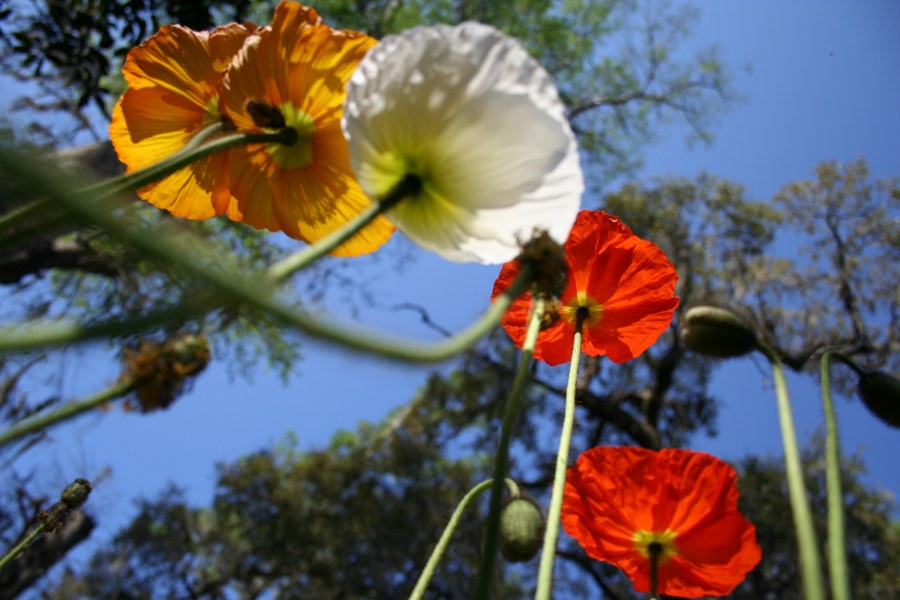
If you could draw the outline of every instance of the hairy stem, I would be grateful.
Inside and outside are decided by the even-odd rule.
[[[519,405],[528,377],[528,368],[539,331],[544,308],[544,300],[535,300],[522,349],[522,354],[507,403],[501,429],[500,441],[494,459],[494,467],[488,518],[486,525],[484,550],[478,576],[476,591],[474,596],[475,600],[488,600],[496,558],[499,535],[500,515],[502,504],[502,488],[508,465],[508,451],[513,427],[518,417]]]

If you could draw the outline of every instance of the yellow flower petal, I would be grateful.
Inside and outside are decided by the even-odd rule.
[[[109,130],[111,139],[120,160],[130,172],[149,166],[182,149],[199,131],[221,119],[218,109],[218,89],[225,69],[246,39],[256,30],[255,26],[232,24],[209,32],[195,32],[178,25],[167,26],[129,53],[123,71],[129,86],[114,108]],[[203,219],[224,213],[235,214],[235,204],[231,196],[228,166],[228,152],[224,152],[197,162],[174,174],[141,189],[138,193],[143,199],[180,217]]]
[[[232,150],[232,192],[236,200],[235,214],[243,221],[256,227],[282,232],[294,238],[313,243],[343,226],[371,204],[359,186],[350,168],[348,150],[340,125],[346,83],[360,60],[376,40],[356,32],[334,30],[322,24],[315,10],[285,1],[277,7],[271,26],[259,32],[259,37],[249,40],[226,73],[223,85],[222,110],[238,129],[244,131],[263,131],[246,107],[249,101],[264,103],[280,112],[285,124],[298,132],[298,141],[290,146],[252,145]],[[371,252],[388,240],[394,228],[386,219],[380,217],[332,253],[347,256]]]

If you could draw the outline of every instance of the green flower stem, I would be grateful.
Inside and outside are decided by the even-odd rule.
[[[442,534],[418,580],[408,600],[421,600],[433,575],[445,552],[462,516],[473,500],[490,487],[493,480],[486,480],[473,487],[462,499],[456,508]],[[514,496],[519,494],[519,487],[512,479],[504,479],[510,494]]]
[[[268,275],[275,282],[281,283],[292,274],[304,268],[322,256],[329,253],[379,216],[416,191],[420,185],[409,179],[404,179],[384,198],[368,207],[341,229],[332,233],[321,240],[291,255],[269,268]]]
[[[40,199],[29,204],[15,208],[7,213],[0,216],[0,233],[12,230],[21,223],[45,212],[48,206],[48,202],[44,199]],[[0,236],[0,244],[4,247],[13,241],[16,234],[12,232],[8,235]]]
[[[142,170],[110,179],[82,188],[74,193],[91,198],[95,201],[115,194],[137,189],[164,177],[194,162],[212,154],[238,145],[263,141],[288,142],[291,135],[283,130],[273,134],[236,134],[222,138],[206,146],[202,144],[221,131],[221,124],[216,123],[199,132],[181,149],[169,157]],[[46,215],[49,204],[46,198],[41,198],[29,204],[16,209],[0,217],[0,232],[11,229],[22,222],[39,215],[45,215],[49,220],[43,220],[37,225],[43,228],[65,221],[65,215],[54,214]],[[4,246],[17,240],[13,234],[0,238],[0,243]]]
[[[40,521],[28,534],[25,538],[24,538],[12,548],[7,551],[0,559],[0,571],[1,573],[4,567],[24,549],[31,544],[33,540],[45,530],[47,525],[47,521]]]
[[[486,524],[484,549],[474,599],[479,600],[488,600],[497,551],[502,503],[502,488],[508,465],[508,452],[512,429],[518,417],[519,403],[528,379],[528,369],[539,332],[541,320],[544,310],[544,301],[537,299],[534,303],[523,346],[521,358],[507,402],[498,447],[495,456],[488,519]]]
[[[574,421],[576,385],[581,353],[583,317],[580,313],[577,318],[570,366],[567,383],[564,416],[555,470],[551,499],[547,519],[547,528],[544,537],[535,600],[550,600],[551,594],[554,562],[559,532],[561,508],[568,464],[570,445]]]
[[[790,503],[792,507],[793,519],[798,541],[800,561],[805,600],[824,600],[824,587],[822,581],[822,571],[816,534],[814,528],[810,505],[803,478],[800,456],[783,367],[780,360],[770,348],[760,343],[758,348],[769,360],[772,366],[782,437]]]
[[[659,557],[662,551],[662,548],[660,544],[656,542],[652,542],[648,548],[649,554],[650,578],[650,600],[657,600],[658,596],[658,575]]]
[[[828,527],[828,557],[832,596],[833,600],[849,600],[850,596],[846,550],[846,543],[843,499],[840,469],[840,453],[837,423],[831,391],[830,374],[830,365],[831,353],[825,352],[820,359],[820,374],[823,406],[826,424],[825,450]]]
[[[56,531],[70,513],[84,504],[91,490],[90,482],[80,478],[65,488],[60,496],[60,501],[54,504],[46,511],[41,511],[38,516],[38,522],[35,526],[21,541],[16,544],[0,558],[0,571],[23,550],[40,534],[46,530]]]
[[[550,592],[553,587],[553,562],[556,557],[556,543],[559,538],[559,516],[562,511],[563,492],[566,486],[566,470],[569,465],[569,449],[572,439],[572,427],[575,422],[575,385],[578,379],[578,364],[581,358],[581,330],[584,323],[584,315],[579,312],[575,325],[575,339],[572,345],[572,360],[569,364],[569,379],[566,385],[566,408],[563,417],[563,426],[559,438],[559,451],[556,456],[556,470],[553,475],[553,494],[550,498],[550,508],[547,514],[547,530],[544,534],[544,546],[541,552],[541,564],[538,570],[538,582],[535,600],[550,600]]]
[[[222,131],[221,123],[215,123],[199,132],[179,150],[166,158],[137,171],[99,182],[77,190],[73,193],[97,200],[127,191],[133,191],[159,180],[195,162],[214,154],[243,144],[273,142],[288,143],[291,135],[286,129],[272,134],[256,134],[236,133],[224,136],[207,143],[206,142]]]
[[[532,276],[531,267],[525,267],[509,289],[499,296],[483,315],[468,327],[455,335],[435,343],[424,343],[375,332],[362,332],[359,327],[353,328],[333,323],[331,319],[295,312],[290,308],[252,289],[240,289],[244,300],[270,312],[287,326],[316,337],[360,351],[411,362],[426,363],[443,361],[461,352],[493,329],[512,301],[529,286]],[[0,354],[68,344],[134,333],[177,319],[202,314],[206,309],[201,298],[192,304],[163,309],[137,317],[112,320],[96,324],[82,324],[75,322],[56,322],[0,328]]]
[[[0,448],[26,435],[43,430],[55,424],[95,408],[109,401],[126,394],[134,388],[136,383],[133,379],[127,378],[93,395],[78,401],[68,403],[50,411],[30,417],[19,422],[0,433]]]
[[[206,282],[219,292],[219,303],[232,302],[247,303],[266,311],[289,327],[295,328],[314,336],[355,349],[388,357],[415,362],[435,362],[447,359],[465,349],[493,328],[512,301],[530,285],[533,269],[525,264],[514,282],[475,323],[456,335],[436,343],[426,344],[335,324],[332,319],[298,312],[280,302],[274,296],[277,287],[271,278],[241,276],[235,262],[222,256],[214,256],[168,232],[166,227],[159,226],[150,231],[133,226],[111,212],[105,203],[87,201],[79,194],[66,193],[62,178],[49,177],[31,161],[6,150],[0,149],[0,168],[40,193],[55,200],[75,214],[103,228],[110,234],[132,245],[147,255],[179,267],[185,272]],[[0,353],[71,343],[88,339],[131,333],[165,321],[177,313],[182,317],[201,314],[204,303],[199,300],[183,307],[165,309],[138,317],[88,325],[68,322],[43,323],[0,329]]]

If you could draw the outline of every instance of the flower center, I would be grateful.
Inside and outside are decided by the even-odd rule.
[[[658,533],[644,530],[635,531],[633,538],[634,547],[644,558],[650,558],[650,547],[654,544],[658,552],[658,565],[664,564],[672,557],[679,554],[675,541],[678,533],[668,530]]]
[[[602,319],[603,307],[583,291],[579,291],[574,298],[567,303],[562,309],[563,315],[568,323],[574,327],[579,317],[582,319],[583,327],[588,328],[594,326]]]
[[[266,105],[271,110],[260,116],[259,121],[254,115],[254,121],[263,128],[276,129],[290,128],[297,132],[297,140],[293,144],[271,143],[266,145],[266,150],[273,160],[283,169],[294,169],[302,167],[312,162],[313,158],[312,136],[316,129],[315,120],[307,113],[289,102],[285,102],[277,107]]]

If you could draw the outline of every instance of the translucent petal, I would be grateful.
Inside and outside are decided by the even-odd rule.
[[[386,39],[370,51],[350,81],[343,125],[350,144],[351,164],[364,190],[372,197],[383,197],[410,173],[422,179],[426,191],[417,198],[405,200],[388,215],[413,241],[451,260],[497,263],[512,259],[537,227],[545,229],[560,243],[566,239],[578,209],[583,184],[576,144],[551,78],[514,40],[486,25],[466,22],[459,26],[419,27]]]

